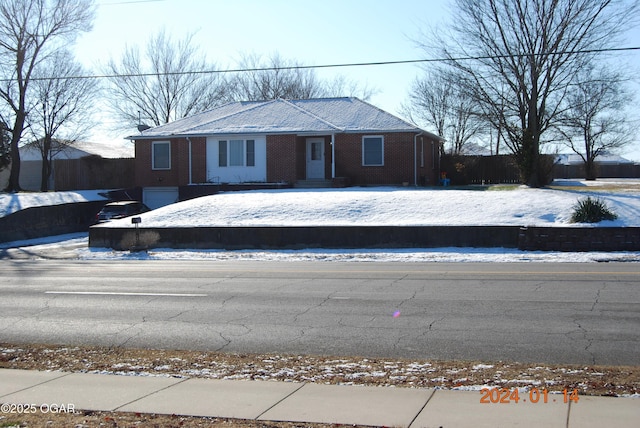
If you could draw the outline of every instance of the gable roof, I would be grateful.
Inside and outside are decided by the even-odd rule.
[[[148,139],[176,137],[245,134],[316,134],[378,132],[423,132],[437,139],[441,139],[395,116],[357,98],[349,98],[329,98],[298,100],[290,100],[278,99],[266,101],[233,102],[196,115],[143,131],[138,135],[129,136],[128,139]]]

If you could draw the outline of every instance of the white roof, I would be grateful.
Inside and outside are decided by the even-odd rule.
[[[314,134],[377,132],[424,132],[434,138],[441,139],[395,116],[357,98],[323,98],[321,99],[293,100],[278,99],[267,101],[233,102],[196,115],[143,131],[142,134],[126,137],[130,139],[144,139],[183,136],[196,136],[242,134]]]
[[[635,162],[615,154],[604,153],[596,157],[595,162],[602,164],[611,164],[615,165],[620,164],[632,164]],[[568,165],[583,164],[584,161],[580,155],[573,153],[569,153],[565,154],[557,154],[556,162],[562,165]]]
[[[53,159],[77,159],[92,155],[98,155],[104,158],[130,158],[134,157],[134,152],[133,145],[129,142],[125,145],[117,143],[77,141],[70,145],[59,149],[55,147]],[[20,156],[22,161],[42,160],[40,150],[31,142],[20,147]],[[54,140],[52,145],[57,146],[58,142]]]

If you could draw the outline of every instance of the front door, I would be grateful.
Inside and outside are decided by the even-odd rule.
[[[307,158],[306,167],[306,179],[325,179],[325,155],[324,150],[325,142],[323,138],[311,138],[307,139],[306,160]]]

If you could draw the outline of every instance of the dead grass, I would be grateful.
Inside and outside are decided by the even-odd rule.
[[[553,392],[576,388],[581,395],[615,396],[640,394],[640,367],[624,367],[528,364],[501,362],[428,361],[350,357],[330,357],[298,355],[252,354],[235,354],[211,352],[32,345],[0,344],[0,368],[134,375],[269,381],[311,382],[331,384],[353,384],[374,386],[423,387],[451,389],[478,389],[484,386],[511,388],[544,388]],[[108,412],[79,412],[75,414],[38,414],[22,415],[18,418],[0,418],[0,427],[150,427],[195,427],[270,428],[319,427],[324,425],[250,421],[215,418],[207,418]]]
[[[302,427],[319,428],[327,425],[317,424],[305,424],[282,422],[266,422],[219,418],[191,417],[175,415],[166,415],[112,412],[99,412],[87,411],[74,414],[66,414],[48,415],[36,414],[22,415],[18,418],[0,418],[0,428],[70,428],[126,428],[134,427],[139,428],[202,428],[206,427],[233,428],[293,428]]]
[[[411,360],[295,355],[257,354],[241,354],[194,351],[74,347],[35,345],[18,346],[0,343],[0,368],[133,375],[266,381],[310,382],[329,384],[351,384],[375,386],[414,387],[457,389],[476,389],[482,386],[525,387],[530,386],[560,391],[564,388],[578,388],[582,395],[616,396],[640,394],[640,367],[616,366],[548,365],[503,362]]]
[[[563,190],[568,191],[604,193],[609,192],[631,193],[640,192],[640,180],[617,181],[595,180],[593,185],[588,186],[582,185],[577,185],[573,186],[569,185],[549,185],[548,188],[556,190]]]

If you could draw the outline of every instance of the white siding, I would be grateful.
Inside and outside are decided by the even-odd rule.
[[[221,137],[207,137],[206,152],[206,160],[207,176],[206,178],[208,182],[219,183],[266,182],[267,177],[266,146],[266,136],[237,136]],[[255,140],[255,166],[229,166],[229,161],[226,166],[219,166],[219,141],[223,140],[228,142],[232,140]]]

